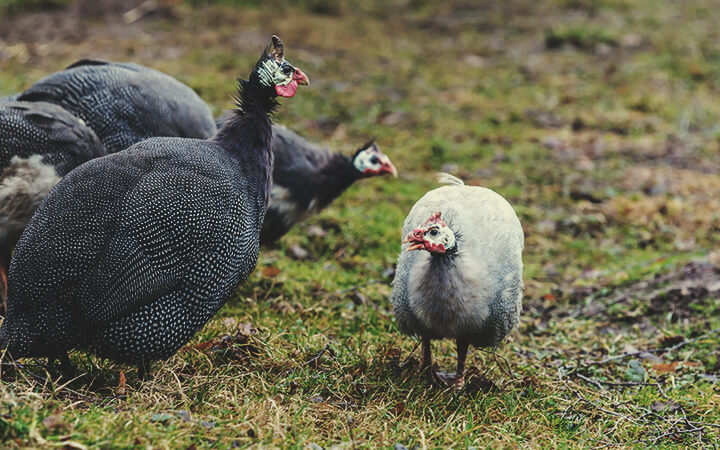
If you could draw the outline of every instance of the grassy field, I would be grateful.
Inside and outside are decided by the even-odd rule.
[[[196,89],[217,114],[230,107],[235,77],[245,77],[273,31],[282,35],[288,59],[306,72],[313,84],[282,104],[276,121],[347,153],[373,136],[398,167],[400,179],[373,179],[358,183],[325,212],[293,230],[277,247],[263,251],[255,274],[188,346],[166,362],[156,364],[148,382],[137,379],[137,370],[75,352],[71,358],[84,375],[71,383],[58,383],[39,361],[28,360],[24,371],[4,367],[0,387],[0,439],[12,446],[197,448],[257,446],[323,448],[546,447],[636,447],[715,446],[720,438],[720,162],[720,11],[712,1],[601,0],[481,1],[391,0],[380,2],[306,0],[298,7],[282,1],[164,1],[159,9],[129,25],[122,22],[127,2],[0,2],[0,95],[12,93],[82,57],[130,60],[165,71]],[[414,373],[419,361],[418,341],[398,334],[389,302],[393,266],[399,253],[401,223],[414,202],[435,184],[432,173],[441,169],[500,192],[515,206],[526,233],[524,310],[519,328],[498,350],[471,350],[468,382],[462,393],[435,387]],[[454,369],[454,344],[436,341],[434,352],[441,370]]]

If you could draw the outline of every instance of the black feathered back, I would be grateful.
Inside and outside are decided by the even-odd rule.
[[[110,153],[120,151],[143,139],[159,136],[173,136],[205,139],[214,134],[216,130],[210,110],[192,89],[162,72],[132,63],[115,63],[92,60],[80,60],[62,71],[53,74],[37,82],[18,96],[21,101],[43,101],[57,104],[86,122],[95,132]]]
[[[106,154],[105,149],[94,132],[83,122],[59,106],[44,102],[10,102],[0,104],[0,171],[8,166],[12,157],[28,158],[33,155],[41,155],[44,162],[55,167],[59,175],[63,176],[78,165],[86,161]]]

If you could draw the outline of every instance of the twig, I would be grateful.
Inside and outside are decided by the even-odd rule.
[[[401,369],[404,369],[407,365],[408,364],[410,359],[414,353],[415,351],[419,346],[421,342],[422,341],[418,340],[406,359],[405,360],[400,366]]]
[[[602,390],[603,388],[602,384],[598,381],[575,372],[574,375],[581,379],[585,381],[593,384],[596,385],[599,390]]]
[[[323,349],[312,358],[303,364],[303,366],[307,366],[318,360],[329,348],[331,343],[327,343]]]
[[[283,376],[285,376],[290,373],[299,368],[307,366],[318,360],[329,348],[331,343],[327,343],[324,348],[313,357],[309,360],[303,363],[302,365],[295,367],[289,369],[284,372]]]

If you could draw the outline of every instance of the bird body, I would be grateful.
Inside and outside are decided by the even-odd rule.
[[[261,236],[261,244],[267,244],[275,241],[284,235],[296,224],[321,211],[359,179],[388,173],[396,176],[397,172],[389,158],[371,141],[362,146],[352,157],[319,146],[308,141],[284,126],[273,125],[273,147],[275,159],[271,197]],[[367,160],[367,166],[362,166],[360,161]]]
[[[281,42],[274,37],[275,52],[263,55],[248,81],[240,81],[238,107],[232,119],[209,140],[181,138],[151,138],[123,151],[90,161],[68,174],[42,203],[18,243],[10,269],[7,318],[0,327],[0,341],[14,358],[25,356],[60,358],[71,348],[85,348],[116,361],[140,364],[169,357],[204,325],[254,269],[258,258],[259,236],[270,190],[272,167],[270,114],[277,105],[276,95],[292,96],[298,84],[308,81],[304,74],[284,61]],[[258,73],[259,66],[279,71],[270,81]]]
[[[407,334],[419,335],[428,346],[431,339],[452,338],[467,349],[468,344],[482,347],[497,346],[518,323],[521,307],[523,283],[522,278],[522,253],[524,237],[520,223],[510,204],[498,194],[484,187],[466,186],[452,176],[443,177],[453,185],[438,188],[427,193],[413,206],[403,226],[404,241],[393,284],[392,302],[400,331]],[[429,357],[429,346],[424,354]]]
[[[0,290],[5,291],[5,277],[12,250],[35,210],[60,179],[71,170],[86,161],[106,154],[105,149],[93,131],[82,121],[58,106],[43,102],[9,102],[0,104]]]
[[[34,318],[34,333],[30,334],[27,327],[10,327],[11,342],[19,343],[12,352],[30,356],[43,356],[76,347],[89,347],[102,356],[125,362],[149,361],[169,357],[209,320],[238,285],[245,281],[254,268],[258,254],[257,236],[264,211],[263,186],[250,175],[257,170],[250,162],[238,160],[214,142],[175,138],[153,138],[142,142],[125,151],[91,161],[69,174],[45,202],[29,225],[15,253],[10,273],[9,320],[20,314]],[[70,267],[73,271],[60,273],[64,267]],[[14,301],[21,294],[23,302]]]
[[[32,102],[41,101],[57,104],[84,121],[97,135],[110,153],[126,149],[131,145],[149,137],[171,136],[204,139],[213,135],[217,129],[208,107],[192,89],[170,76],[156,70],[132,63],[116,63],[93,60],[80,60],[67,68],[41,79],[19,95],[18,100]]]

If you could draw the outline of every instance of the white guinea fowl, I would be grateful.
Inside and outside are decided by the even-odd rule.
[[[455,384],[457,388],[464,384],[464,369],[468,346],[491,347],[498,345],[518,323],[521,308],[523,284],[522,273],[522,255],[524,237],[520,222],[512,207],[502,196],[487,188],[466,185],[460,180],[448,174],[439,174],[439,181],[448,185],[429,191],[413,206],[404,223],[402,249],[393,283],[392,302],[400,331],[406,334],[421,336],[423,345],[422,368],[429,370],[432,378],[438,380],[432,368],[430,344],[432,339],[451,338],[456,340],[458,357]]]

